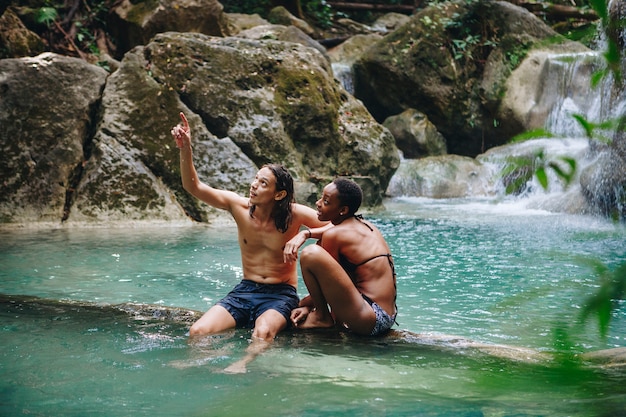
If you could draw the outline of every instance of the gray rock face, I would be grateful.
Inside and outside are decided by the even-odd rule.
[[[271,161],[285,164],[295,177],[298,202],[313,202],[322,186],[339,174],[351,176],[363,186],[367,198],[363,205],[379,205],[388,183],[400,162],[392,135],[372,118],[363,105],[343,90],[333,78],[328,60],[318,51],[296,43],[212,37],[200,34],[172,32],[156,36],[152,42],[127,53],[118,70],[107,78],[105,70],[80,60],[53,55],[0,61],[0,131],[4,139],[0,166],[3,178],[0,205],[0,217],[3,223],[60,222],[92,223],[148,220],[179,221],[189,218],[208,222],[217,217],[215,211],[191,197],[180,186],[178,152],[169,133],[172,126],[179,122],[178,112],[186,112],[193,130],[194,158],[200,177],[209,184],[245,194],[258,167]]]
[[[140,1],[122,0],[115,3],[111,11],[110,21],[108,26],[117,41],[117,58],[121,58],[126,52],[138,45],[144,45],[156,34],[168,31],[193,32],[216,36],[229,36],[229,30],[228,18],[223,11],[223,5],[216,0],[161,0],[146,2]]]
[[[436,128],[427,118],[424,114],[413,109],[408,109],[398,115],[391,116],[384,121],[383,125],[388,128],[395,138],[396,144],[403,153],[405,158],[411,159],[429,156],[443,155],[447,154],[446,143],[445,138],[438,132]]]
[[[258,166],[270,162],[281,162],[289,167],[297,182],[322,185],[336,175],[349,175],[359,181],[370,197],[365,204],[371,205],[381,201],[385,189],[399,162],[393,138],[389,132],[373,120],[363,105],[343,90],[334,79],[327,59],[315,49],[292,43],[269,40],[262,41],[234,38],[212,38],[201,35],[168,33],[157,36],[146,48],[145,54],[150,63],[155,79],[179,93],[182,101],[194,112],[200,115],[208,130],[218,138],[229,138]],[[313,196],[299,195],[302,201],[312,201]]]
[[[243,187],[256,172],[254,165],[229,140],[220,140],[209,134],[199,120],[180,101],[176,94],[154,80],[147,70],[142,47],[125,56],[118,71],[110,76],[103,93],[99,123],[91,145],[92,153],[85,166],[84,174],[77,190],[76,203],[71,216],[72,220],[91,221],[152,220],[181,220],[185,218],[184,212],[196,220],[208,221],[209,212],[183,190],[178,175],[178,153],[169,134],[169,130],[177,121],[178,110],[189,114],[194,131],[195,157],[200,160],[198,173],[213,186],[244,192],[248,187]]]
[[[67,199],[71,198],[86,158],[84,145],[90,141],[95,114],[107,76],[107,72],[80,59],[62,57],[51,54],[43,54],[38,57],[0,60],[0,156],[0,220],[4,223],[26,221],[60,221],[68,216]]]
[[[603,215],[608,216],[617,220],[626,218],[626,161],[618,155],[620,154],[610,149],[607,149],[599,153],[595,162],[582,171],[580,181],[582,191],[586,199],[597,211]]]
[[[492,194],[493,186],[488,168],[474,159],[457,155],[444,155],[403,161],[397,173],[389,184],[388,193],[393,196],[414,196],[440,199],[451,198],[460,198],[474,196],[486,196]]]
[[[369,48],[354,65],[354,95],[362,100],[378,121],[382,121],[409,108],[425,113],[447,140],[448,152],[473,157],[490,148],[504,143],[525,129],[518,118],[504,117],[499,106],[507,93],[505,84],[511,72],[525,57],[526,53],[541,41],[556,37],[556,33],[533,15],[523,9],[505,2],[483,1],[479,2],[449,2],[428,7],[413,16],[410,21]]]

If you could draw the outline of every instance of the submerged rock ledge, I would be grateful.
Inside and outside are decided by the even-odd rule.
[[[74,312],[113,315],[140,321],[164,321],[189,326],[202,316],[203,312],[180,307],[171,307],[151,304],[133,303],[107,304],[80,301],[47,299],[34,296],[0,294],[0,304],[2,311],[15,313],[32,311],[57,314]],[[541,366],[559,365],[553,354],[529,348],[479,342],[460,336],[426,333],[422,334],[399,329],[391,331],[388,335],[374,341],[386,343],[401,344],[417,347],[425,347],[449,352],[453,354],[475,354],[491,356],[495,358]],[[582,365],[614,370],[626,370],[626,348],[614,348],[585,353],[579,356]],[[318,332],[326,336],[335,331],[327,329]],[[304,331],[293,330],[291,334],[301,333]],[[318,331],[306,331],[310,334]],[[361,340],[365,338],[354,336]]]

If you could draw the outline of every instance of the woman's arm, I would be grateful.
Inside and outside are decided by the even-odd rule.
[[[318,221],[316,212],[312,209],[308,207],[296,204],[294,208],[298,210],[297,218],[304,217],[299,223],[304,226],[304,229],[299,231],[297,234],[286,243],[283,252],[285,264],[297,261],[297,253],[301,246],[310,238],[314,238],[318,239],[322,237],[323,232],[334,226],[331,224],[333,223]]]

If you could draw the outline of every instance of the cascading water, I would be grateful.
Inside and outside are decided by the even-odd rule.
[[[351,94],[354,94],[353,76],[352,69],[352,65],[345,63],[340,62],[332,63],[332,67],[333,73],[335,77],[341,84],[345,90]]]
[[[546,129],[558,137],[589,137],[589,152],[586,159],[578,161],[578,171],[583,194],[590,205],[604,214],[623,219],[626,213],[626,183],[624,179],[626,171],[626,164],[624,152],[626,137],[620,131],[619,122],[626,113],[626,92],[623,81],[614,69],[607,71],[609,63],[602,54],[611,48],[605,32],[603,29],[598,35],[596,52],[580,54],[556,55],[547,64],[547,83],[551,82],[556,88],[554,99],[552,110],[546,122]],[[623,29],[612,41],[618,50],[623,43],[625,33]],[[615,14],[610,19],[618,19],[617,1],[608,6]],[[598,83],[594,85],[593,78],[603,73]],[[622,61],[617,65],[623,69],[626,66],[622,55]],[[585,129],[585,124],[594,128]]]
[[[600,50],[586,53],[564,54],[555,54],[546,61],[544,72],[544,89],[542,97],[537,102],[544,107],[549,102],[551,109],[545,123],[545,129],[557,138],[587,140],[587,152],[571,155],[577,162],[575,185],[586,199],[590,210],[598,210],[604,214],[616,214],[623,213],[619,196],[623,194],[623,182],[616,178],[616,173],[623,172],[624,163],[614,151],[616,145],[611,142],[620,140],[614,128],[586,130],[584,126],[597,126],[619,119],[624,113],[626,106],[626,97],[619,81],[611,71],[607,72],[595,86],[593,79],[608,66]],[[604,43],[599,50],[607,48]],[[553,155],[547,155],[548,160]]]
[[[533,113],[542,114],[543,127],[553,138],[533,140],[492,149],[475,159],[483,165],[479,169],[470,162],[443,158],[425,158],[433,161],[419,161],[405,160],[391,182],[388,192],[393,196],[408,195],[420,197],[446,198],[446,194],[436,195],[419,194],[423,190],[433,190],[444,182],[467,183],[467,187],[457,187],[468,192],[457,197],[491,196],[504,197],[506,187],[502,179],[502,172],[513,157],[525,157],[532,161],[533,155],[540,155],[548,180],[548,187],[544,188],[534,176],[515,194],[528,199],[532,208],[579,213],[598,212],[624,218],[626,163],[623,158],[626,153],[618,151],[626,147],[615,126],[606,127],[607,122],[619,120],[626,112],[626,96],[623,84],[612,71],[607,71],[607,61],[603,53],[609,46],[601,30],[594,51],[575,53],[554,53],[545,60],[539,74],[543,88],[537,97]],[[563,170],[569,169],[564,161],[568,158],[577,161],[572,180],[565,188],[562,179],[550,165],[559,164]],[[442,164],[450,165],[448,177],[432,170],[439,169]],[[598,82],[593,82],[602,71],[606,71]],[[481,187],[471,186],[478,181],[482,183]],[[473,189],[479,194],[471,194]]]

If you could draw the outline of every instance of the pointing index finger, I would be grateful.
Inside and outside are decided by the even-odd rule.
[[[189,126],[188,121],[186,117],[183,112],[180,112],[180,118],[181,118],[184,130],[187,132],[189,131]]]

